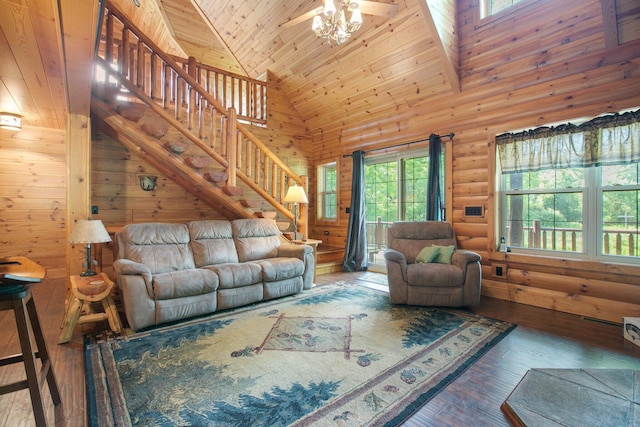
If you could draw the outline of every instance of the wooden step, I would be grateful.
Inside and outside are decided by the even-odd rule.
[[[203,176],[209,181],[215,184],[219,184],[224,183],[228,180],[228,173],[227,173],[223,171],[209,171],[203,174]]]
[[[146,105],[140,103],[128,102],[123,102],[118,104],[117,109],[118,113],[128,120],[138,123],[137,122],[141,119],[145,113],[147,109]]]
[[[185,158],[185,163],[191,167],[195,169],[201,169],[210,165],[212,160],[210,157],[190,156],[192,157],[189,157]]]
[[[337,273],[342,271],[342,261],[338,262],[316,264],[316,275],[320,275]]]
[[[317,250],[317,256],[318,258],[317,263],[325,263],[342,262],[344,255],[344,248],[320,244]]]
[[[168,141],[164,143],[164,147],[171,152],[175,154],[181,154],[185,153],[188,149],[189,148],[189,144],[185,142],[181,141]]]
[[[159,117],[145,117],[145,119],[141,125],[142,130],[148,135],[158,139],[162,138],[167,133],[169,129],[169,125],[166,121]]]
[[[244,189],[242,187],[232,186],[224,186],[226,187],[222,187],[222,190],[228,195],[233,197],[236,196],[240,196],[244,193]]]

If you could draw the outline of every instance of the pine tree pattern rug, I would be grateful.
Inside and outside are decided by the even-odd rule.
[[[85,340],[88,416],[90,426],[117,425],[161,426],[397,426],[460,374],[516,326],[460,310],[390,305],[387,293],[344,282],[312,288],[300,294],[233,310],[219,312],[209,317],[137,333],[123,339],[98,340],[89,337]]]

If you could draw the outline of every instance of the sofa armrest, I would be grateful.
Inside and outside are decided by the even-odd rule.
[[[142,275],[146,283],[151,283],[152,279],[152,275],[150,269],[146,265],[127,259],[117,259],[113,264],[113,266],[116,276],[123,275]]]
[[[283,257],[298,258],[304,261],[307,254],[313,253],[313,248],[308,245],[303,245],[287,243],[284,243],[278,247],[277,257]]]
[[[389,285],[389,296],[392,304],[406,304],[408,300],[408,285],[407,268],[408,266],[406,258],[401,252],[391,249],[387,249],[384,251],[384,255],[387,271],[387,278]]]
[[[386,249],[384,252],[384,257],[386,261],[391,262],[396,262],[400,263],[402,267],[406,270],[407,265],[407,261],[405,256],[400,252],[392,249]]]
[[[452,264],[455,265],[464,270],[466,269],[468,264],[477,262],[481,261],[481,256],[474,252],[466,250],[457,249],[453,253],[451,261]]]
[[[134,330],[142,329],[156,324],[156,306],[153,294],[151,282],[147,282],[142,274],[133,274],[131,275],[121,275],[117,276],[117,282],[125,314],[130,327]]]

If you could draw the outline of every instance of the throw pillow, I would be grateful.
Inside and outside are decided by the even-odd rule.
[[[437,246],[430,246],[422,249],[416,258],[416,263],[430,263],[434,261],[438,257],[441,248]]]
[[[455,246],[437,246],[440,250],[438,255],[434,262],[438,263],[447,264],[451,264],[451,260],[453,252],[455,248]]]

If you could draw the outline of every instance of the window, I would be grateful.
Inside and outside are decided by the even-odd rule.
[[[481,12],[481,18],[494,15],[503,10],[523,0],[480,0]]]
[[[318,203],[318,218],[326,220],[335,221],[337,218],[337,172],[336,163],[332,162],[320,166],[318,172],[318,199],[321,203]]]
[[[554,128],[543,128],[517,134],[497,136],[498,162],[503,171],[499,180],[500,190],[501,236],[506,237],[507,245],[516,250],[531,251],[558,251],[570,256],[617,261],[640,262],[640,139],[640,112],[600,117],[579,126],[565,125]]]
[[[376,156],[365,161],[367,239],[369,259],[369,264],[384,264],[382,253],[386,246],[386,230],[390,224],[396,221],[409,221],[416,220],[421,221],[426,219],[427,188],[429,160],[427,152],[423,151],[412,151],[399,156]],[[445,159],[443,154],[441,160]]]

